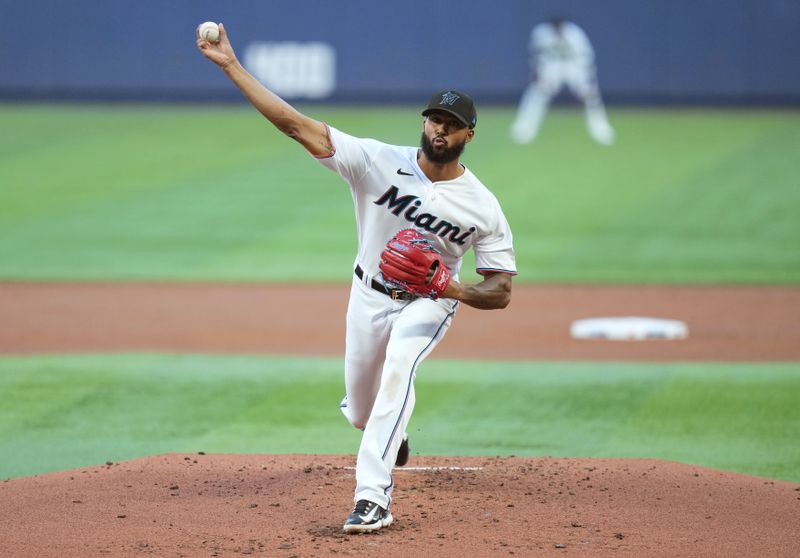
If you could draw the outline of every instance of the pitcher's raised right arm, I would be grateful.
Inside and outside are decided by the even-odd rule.
[[[258,111],[279,130],[302,145],[315,157],[324,157],[332,154],[333,149],[326,125],[301,113],[263,85],[242,66],[235,54],[223,25],[219,23],[220,33],[219,42],[211,43],[203,39],[197,33],[197,45],[202,54],[222,69],[226,75]]]

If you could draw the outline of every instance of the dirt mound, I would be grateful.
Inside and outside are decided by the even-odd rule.
[[[340,528],[352,505],[353,459],[347,456],[299,456],[171,454],[0,482],[0,556],[222,556],[241,555],[290,556],[556,556],[560,554],[601,556],[800,556],[800,485],[662,461],[595,459],[454,457],[413,457],[408,468],[395,470],[394,525],[370,535],[344,535]]]

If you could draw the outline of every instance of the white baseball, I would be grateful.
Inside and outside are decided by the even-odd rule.
[[[219,28],[217,24],[213,22],[209,21],[201,24],[199,28],[199,36],[209,42],[213,43],[217,43],[219,40]]]

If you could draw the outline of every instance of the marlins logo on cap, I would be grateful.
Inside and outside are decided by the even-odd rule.
[[[440,103],[442,105],[452,105],[461,97],[451,91],[446,91],[442,96]]]
[[[422,113],[423,117],[435,111],[442,111],[451,114],[464,124],[470,128],[474,128],[477,121],[477,115],[472,98],[468,95],[460,91],[454,90],[444,90],[438,92],[433,95],[427,107]]]

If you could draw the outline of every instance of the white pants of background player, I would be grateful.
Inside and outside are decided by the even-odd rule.
[[[415,403],[414,382],[417,367],[443,337],[452,322],[458,303],[449,299],[430,300],[422,297],[411,301],[393,301],[386,295],[367,286],[371,278],[365,275],[366,283],[354,277],[347,313],[345,372],[346,396],[341,405],[341,410],[354,427],[364,429],[357,459],[355,501],[367,499],[389,509],[393,485],[392,470]]]
[[[584,104],[588,131],[594,140],[604,145],[610,145],[614,139],[614,132],[608,121],[596,79],[594,67],[587,64],[554,62],[539,64],[537,79],[529,84],[521,97],[516,118],[511,128],[512,141],[522,144],[531,142],[536,136],[547,109],[553,98],[565,84]]]

